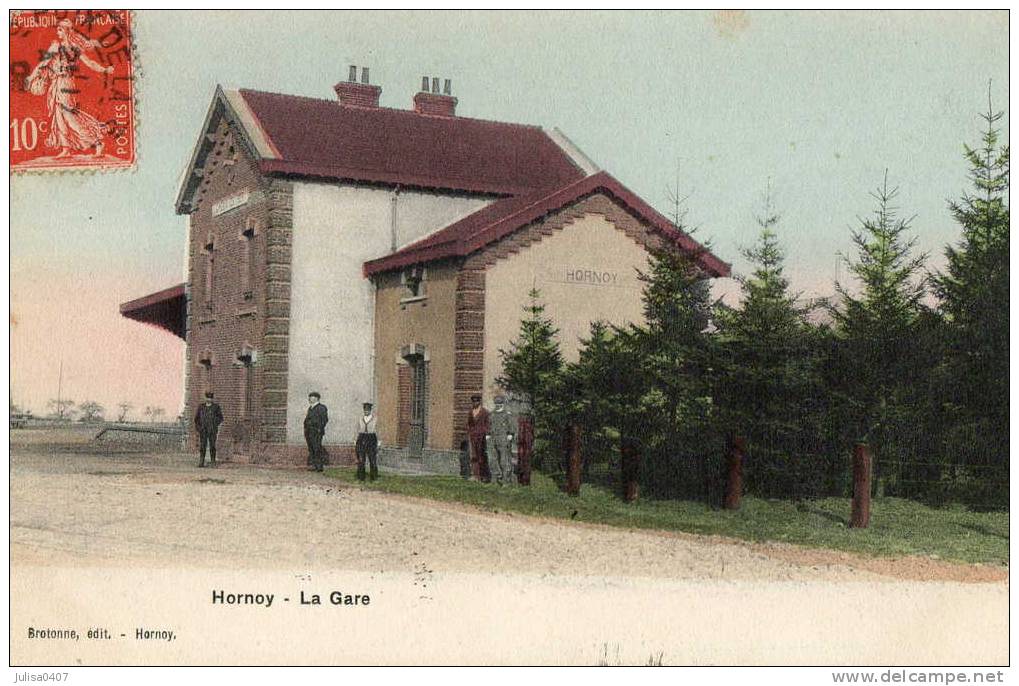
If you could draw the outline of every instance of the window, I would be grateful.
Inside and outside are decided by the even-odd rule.
[[[404,286],[405,290],[402,300],[407,301],[419,299],[423,299],[426,295],[425,291],[426,271],[422,265],[417,265],[403,271],[401,275],[401,284]]]
[[[411,413],[411,424],[422,428],[422,433],[426,432],[427,422],[428,382],[428,371],[427,362],[420,356],[411,360],[412,378]]]
[[[205,308],[210,311],[214,309],[214,279],[215,257],[215,249],[214,240],[210,232],[203,249],[206,257],[204,293],[205,295]]]
[[[398,421],[397,434],[398,444],[408,447],[408,454],[412,456],[420,456],[427,442],[429,393],[428,355],[424,345],[415,343],[401,348],[397,362],[398,368]]]
[[[240,275],[240,283],[243,300],[249,300],[253,299],[253,289],[255,281],[255,274],[254,243],[259,227],[257,218],[248,217],[244,229],[241,233],[241,239],[243,243],[241,252]]]
[[[204,397],[205,393],[214,392],[213,388],[212,377],[213,356],[210,350],[207,349],[199,355],[198,364],[201,369],[199,382],[201,389],[200,397]]]
[[[238,414],[245,419],[251,419],[250,415],[253,408],[253,367],[255,359],[255,352],[250,346],[244,345],[237,356],[235,363],[239,369],[240,379],[240,385],[239,394],[240,402],[238,410]]]

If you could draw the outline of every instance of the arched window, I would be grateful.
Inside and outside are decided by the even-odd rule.
[[[253,296],[253,290],[255,283],[255,268],[254,249],[256,237],[260,230],[259,221],[254,217],[248,217],[240,237],[242,244],[239,272],[240,280],[240,289],[244,300],[251,300]]]
[[[204,284],[205,308],[210,311],[214,310],[214,288],[215,248],[214,239],[211,233],[209,233],[203,248],[205,256],[205,273]]]
[[[200,371],[199,385],[201,390],[200,394],[203,398],[206,392],[214,392],[212,369],[214,362],[214,357],[211,350],[207,349],[198,355],[198,364]]]
[[[429,381],[429,355],[424,345],[417,344],[402,347],[399,374],[399,399],[398,436],[404,440],[399,441],[408,447],[410,455],[420,455],[427,442],[428,431]]]
[[[253,379],[254,373],[253,369],[256,355],[254,349],[245,343],[237,355],[235,363],[239,370],[240,378],[239,396],[240,400],[238,411],[239,416],[248,420],[253,410]]]

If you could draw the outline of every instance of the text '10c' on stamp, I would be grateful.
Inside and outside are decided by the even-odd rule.
[[[136,160],[133,41],[130,11],[125,10],[49,10],[45,11],[11,11],[10,15],[10,105],[9,146],[11,172],[123,169],[132,167]]]

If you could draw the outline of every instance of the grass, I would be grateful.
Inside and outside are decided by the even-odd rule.
[[[585,483],[578,498],[565,495],[550,478],[534,473],[531,487],[502,487],[463,480],[456,476],[404,476],[384,473],[376,482],[365,482],[364,487],[379,491],[476,506],[487,511],[511,511],[535,516],[596,523],[628,528],[652,529],[724,536],[752,541],[775,541],[882,556],[920,555],[971,563],[1008,564],[1008,512],[975,513],[960,506],[934,508],[912,501],[895,498],[873,499],[869,529],[848,529],[850,499],[830,498],[801,502],[745,498],[739,511],[716,510],[694,501],[643,499],[628,505],[609,489]],[[329,467],[326,474],[345,482],[357,485],[354,469]]]

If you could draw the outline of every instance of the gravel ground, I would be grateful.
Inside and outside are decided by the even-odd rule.
[[[1008,569],[916,558],[891,560],[789,546],[545,520],[363,490],[311,472],[237,467],[197,470],[187,456],[116,442],[92,442],[86,432],[15,431],[10,461],[11,649],[13,664],[642,664],[650,660],[672,664],[1005,664],[1008,659]],[[300,609],[289,602],[271,611],[210,605],[209,591],[218,588],[295,594],[298,590],[371,592],[374,602],[367,612]],[[26,626],[86,628],[99,624],[128,637],[112,642],[42,642],[26,636]],[[136,626],[171,628],[180,640],[159,644],[130,640]]]
[[[513,572],[565,575],[617,575],[680,579],[854,580],[905,579],[984,582],[1005,580],[1006,568],[955,564],[921,558],[886,560],[779,544],[756,544],[712,537],[641,531],[540,519],[384,494],[349,486],[310,472],[223,466],[215,470],[196,470],[187,456],[173,453],[140,453],[135,446],[118,453],[115,446],[69,440],[62,445],[43,445],[37,431],[12,434],[11,479],[11,562],[162,565],[278,569],[304,565],[313,568],[370,571],[412,571],[425,557],[435,570],[455,572]]]

